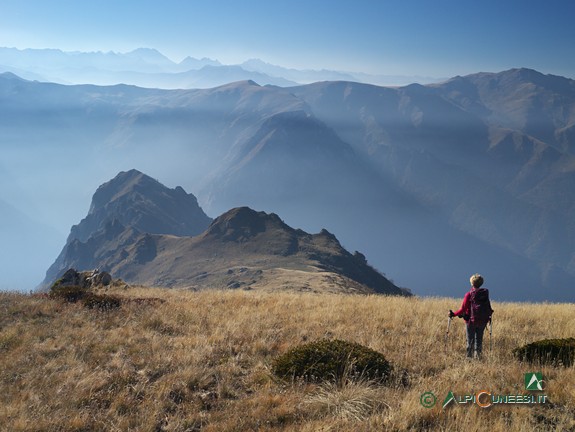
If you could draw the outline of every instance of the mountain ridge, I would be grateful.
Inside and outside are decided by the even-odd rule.
[[[324,227],[337,235],[350,250],[361,250],[405,286],[423,294],[457,295],[460,284],[478,270],[501,288],[501,298],[533,300],[541,299],[572,300],[575,266],[573,255],[574,169],[570,130],[573,100],[570,92],[556,93],[566,85],[548,76],[512,70],[490,75],[483,74],[438,85],[391,88],[348,82],[326,82],[288,88],[261,86],[245,81],[206,90],[157,90],[134,87],[67,86],[0,79],[0,131],[7,164],[15,173],[40,172],[51,182],[60,175],[61,160],[81,160],[87,163],[67,165],[66,176],[75,180],[70,189],[96,178],[102,181],[125,169],[125,160],[156,177],[195,191],[206,212],[217,215],[233,207],[246,206],[280,214],[288,224],[314,233]],[[509,112],[495,115],[489,104],[505,96]],[[42,161],[38,161],[33,149],[48,149]],[[553,121],[557,107],[561,105],[563,114]],[[408,263],[412,259],[419,264],[417,273]],[[538,128],[536,118],[547,119]],[[554,103],[537,105],[540,100]]]
[[[139,171],[132,170],[120,174],[96,190],[89,214],[95,215],[99,223],[88,225],[87,218],[72,229],[67,243],[60,255],[48,271],[43,286],[47,287],[69,268],[91,269],[96,268],[110,272],[128,282],[156,286],[202,289],[212,288],[277,289],[292,289],[294,285],[303,290],[325,290],[344,293],[371,293],[409,295],[407,291],[397,287],[368,265],[364,255],[357,252],[353,255],[345,250],[334,235],[325,230],[315,235],[289,227],[275,214],[255,211],[247,207],[231,209],[213,220],[207,228],[197,223],[193,224],[196,232],[205,228],[195,236],[181,235],[173,225],[170,231],[155,229],[155,233],[146,230],[150,225],[140,224],[140,214],[150,214],[149,208],[161,207],[156,188],[168,194],[170,190]],[[146,205],[132,209],[129,220],[119,221],[121,213],[112,205],[119,196],[129,199],[143,197]],[[79,237],[77,227],[83,225],[84,238]],[[114,193],[106,193],[111,184],[115,185]],[[179,193],[186,194],[178,186]],[[100,208],[105,212],[93,211]]]

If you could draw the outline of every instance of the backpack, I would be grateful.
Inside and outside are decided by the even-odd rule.
[[[489,298],[489,294],[488,290],[484,288],[479,289],[471,290],[470,295],[470,323],[477,325],[485,325],[488,323],[492,313],[492,311]]]

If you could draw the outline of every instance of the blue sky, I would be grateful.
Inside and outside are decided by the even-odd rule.
[[[445,77],[483,71],[498,71],[514,67],[529,67],[541,71],[575,78],[575,2],[570,0],[474,0],[417,0],[353,0],[289,0],[245,1],[143,0],[0,0],[0,46],[22,48],[57,48],[67,51],[110,51],[125,52],[140,47],[155,48],[177,62],[186,56],[215,58],[229,65],[256,57],[272,63],[294,68],[333,69],[382,74],[421,75]]]

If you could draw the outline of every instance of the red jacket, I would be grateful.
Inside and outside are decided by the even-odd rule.
[[[466,322],[468,321],[470,314],[470,296],[471,290],[464,295],[464,296],[462,304],[460,309],[454,312],[454,316],[463,317],[463,316],[467,317]],[[471,288],[474,289],[476,288]]]
[[[470,298],[472,291],[474,291],[477,289],[473,286],[470,291],[465,294],[463,300],[461,307],[458,311],[454,312],[454,316],[459,316],[464,318],[466,322],[469,322],[470,317],[471,313],[471,302]],[[490,311],[493,312],[493,310]]]

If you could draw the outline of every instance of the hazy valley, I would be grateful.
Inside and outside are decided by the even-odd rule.
[[[118,173],[136,168],[172,187],[180,185],[195,195],[206,214],[213,218],[238,206],[278,214],[287,225],[314,233],[324,228],[335,234],[347,250],[361,250],[370,264],[416,294],[460,295],[471,272],[484,273],[496,299],[572,301],[575,278],[573,177],[575,170],[573,127],[575,123],[575,82],[525,69],[516,69],[494,74],[476,74],[426,86],[384,87],[341,81],[290,87],[261,86],[249,80],[203,90],[161,90],[125,86],[71,86],[27,81],[10,74],[0,75],[1,200],[28,216],[17,219],[4,236],[9,239],[12,232],[30,232],[43,225],[42,245],[44,264],[53,260],[64,243],[64,234],[85,215],[93,191]],[[25,258],[36,242],[11,241],[11,261],[2,261],[2,274],[35,273],[40,281],[46,268]],[[9,275],[5,283],[17,284]]]

